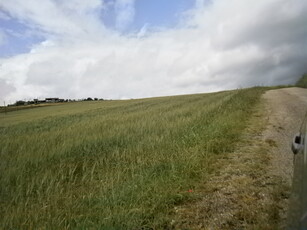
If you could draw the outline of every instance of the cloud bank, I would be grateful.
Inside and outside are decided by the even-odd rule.
[[[195,8],[183,14],[181,22],[176,28],[154,31],[147,28],[145,33],[123,34],[105,27],[99,15],[104,9],[104,2],[97,0],[85,1],[81,0],[59,1],[55,0],[35,1],[9,0],[11,1],[0,1],[0,6],[11,18],[16,18],[34,30],[45,35],[45,41],[33,47],[30,53],[17,55],[13,57],[0,59],[0,100],[13,101],[19,99],[56,96],[66,98],[98,97],[119,99],[193,93],[208,92],[260,85],[290,84],[296,81],[300,75],[307,71],[307,1],[297,0],[268,0],[262,1],[230,0],[213,0],[209,5],[206,1],[198,0]],[[134,20],[134,0],[117,0],[117,9],[116,26],[121,32]]]

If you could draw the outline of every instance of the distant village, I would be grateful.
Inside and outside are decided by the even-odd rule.
[[[9,106],[16,106],[33,105],[41,104],[52,103],[63,103],[68,102],[85,101],[100,101],[105,99],[101,99],[88,97],[89,98],[83,99],[68,99],[54,98],[36,99],[31,100],[27,101],[21,100],[15,102],[17,103],[12,104],[7,105]]]

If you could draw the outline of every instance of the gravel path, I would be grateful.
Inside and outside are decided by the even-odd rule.
[[[252,113],[250,124],[243,136],[236,152],[219,157],[214,166],[217,170],[197,193],[203,199],[175,208],[174,229],[280,229],[285,229],[285,224],[293,170],[293,154],[291,150],[291,142],[294,134],[298,132],[302,121],[307,110],[307,89],[297,88],[283,88],[265,92],[261,105]]]
[[[272,151],[273,155],[271,168],[273,173],[282,177],[287,183],[291,183],[293,171],[293,156],[290,144],[293,137],[299,130],[303,119],[307,109],[307,89],[299,88],[284,88],[286,89],[270,90],[263,96],[267,103],[266,102],[267,117],[270,123],[264,133],[264,138],[272,140],[278,145]]]
[[[267,127],[263,134],[264,138],[267,140],[271,140],[276,144],[275,148],[272,148],[271,153],[272,157],[268,172],[271,176],[281,178],[281,183],[287,187],[291,188],[291,184],[293,173],[293,154],[291,150],[291,142],[293,137],[299,130],[307,110],[307,89],[299,88],[284,88],[286,89],[270,90],[263,97],[266,101],[266,106],[267,118],[269,122]],[[288,206],[288,199],[280,200],[280,210],[279,214],[281,219],[279,226],[280,229],[285,229]]]

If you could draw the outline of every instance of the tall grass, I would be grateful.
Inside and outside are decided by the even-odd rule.
[[[206,179],[215,155],[224,152],[231,152],[240,138],[240,134],[245,127],[251,110],[263,92],[264,88],[253,88],[251,89],[205,94],[123,101],[108,101],[73,103],[64,105],[12,112],[0,115],[0,180],[1,184],[0,197],[0,226],[4,229],[152,229],[170,228],[169,215],[173,206],[189,199],[191,195],[186,190],[197,188]]]

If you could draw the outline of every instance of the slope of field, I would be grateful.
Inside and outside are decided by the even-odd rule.
[[[2,229],[79,229],[151,229],[171,228],[172,207],[198,197],[192,193],[208,178],[209,173],[215,170],[213,164],[219,154],[233,151],[247,123],[252,109],[266,89],[260,88],[244,89],[217,93],[123,101],[110,101],[84,102],[12,112],[0,115],[0,211],[1,215],[0,224]]]

